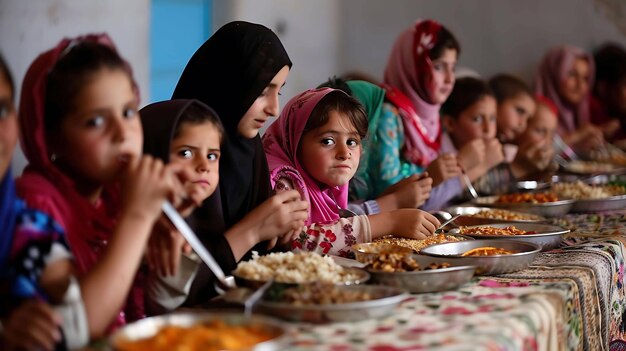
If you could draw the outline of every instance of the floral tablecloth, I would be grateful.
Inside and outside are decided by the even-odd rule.
[[[297,325],[289,350],[328,350],[332,351],[371,350],[375,351],[418,350],[608,350],[612,340],[623,340],[625,330],[622,319],[626,306],[624,284],[624,245],[622,241],[626,239],[626,211],[603,214],[571,215],[554,220],[555,223],[571,229],[562,248],[540,254],[530,267],[522,271],[495,277],[479,277],[459,290],[439,293],[414,295],[397,309],[394,315],[381,319],[323,325]]]

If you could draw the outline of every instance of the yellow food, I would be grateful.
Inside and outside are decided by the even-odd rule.
[[[509,226],[504,228],[500,228],[488,226],[482,227],[460,227],[460,234],[467,235],[478,235],[501,236],[519,235],[530,234],[536,234],[536,232],[532,232],[526,231],[519,229],[514,226]]]
[[[162,328],[157,334],[152,337],[135,341],[121,341],[116,345],[116,349],[123,351],[174,351],[178,350],[191,351],[203,351],[236,350],[248,348],[262,342],[276,337],[260,327],[228,325],[222,321],[211,321],[211,322],[190,327],[170,326]]]
[[[517,252],[513,251],[500,248],[492,247],[479,247],[467,251],[462,254],[461,256],[489,256],[498,255],[513,254]]]

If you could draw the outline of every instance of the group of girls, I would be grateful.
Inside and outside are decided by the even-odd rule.
[[[484,192],[495,191],[514,179],[533,176],[551,168],[552,136],[557,129],[573,147],[597,147],[591,134],[601,137],[615,132],[614,121],[594,128],[573,95],[561,92],[591,78],[593,64],[585,57],[547,59],[561,75],[540,80],[544,97],[536,97],[520,79],[502,74],[487,82],[476,78],[455,79],[454,70],[462,49],[452,33],[435,21],[425,20],[406,29],[395,42],[381,85],[363,81],[330,82],[292,97],[280,114],[278,96],[293,64],[276,34],[262,25],[235,21],[222,27],[198,49],[188,63],[170,99],[139,108],[139,93],[131,70],[106,35],[91,35],[65,40],[39,56],[29,68],[22,85],[18,122],[11,76],[5,63],[0,61],[0,172],[2,179],[0,262],[2,266],[2,346],[7,349],[50,349],[81,346],[127,322],[184,306],[206,305],[214,294],[215,279],[160,211],[165,201],[170,201],[185,218],[225,271],[230,271],[253,251],[304,250],[337,255],[350,255],[350,245],[390,234],[419,239],[433,234],[440,222],[425,210],[439,209],[465,194],[465,177]],[[18,134],[29,164],[14,184],[9,165]],[[259,131],[271,116],[279,116],[261,138]]]

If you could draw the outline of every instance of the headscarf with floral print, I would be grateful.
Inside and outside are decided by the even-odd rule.
[[[425,167],[439,155],[441,133],[439,115],[440,105],[432,103],[432,94],[434,90],[433,67],[429,54],[437,42],[442,25],[432,20],[419,21],[406,30],[399,36],[394,45],[385,70],[383,87],[386,91],[386,96],[400,111],[402,117],[406,141],[403,153],[405,158],[415,164]]]

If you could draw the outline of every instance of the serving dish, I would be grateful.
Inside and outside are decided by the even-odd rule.
[[[354,285],[363,284],[367,282],[370,278],[370,274],[366,271],[362,269],[354,267],[343,267],[344,274],[346,275],[346,279],[340,282],[335,283],[338,285]],[[234,271],[232,274],[238,287],[244,287],[253,289],[257,289],[264,285],[268,281],[262,280],[256,280],[247,278],[237,274]],[[279,283],[294,285],[304,284],[308,283],[312,283],[313,281],[297,283],[295,282],[282,282],[276,281]]]
[[[449,262],[455,265],[471,265],[476,266],[476,275],[495,275],[518,271],[524,269],[530,265],[536,256],[541,251],[541,247],[536,244],[515,240],[482,239],[478,240],[439,244],[431,246],[420,251],[420,255],[425,255],[431,258],[437,258],[436,262]],[[517,252],[512,254],[488,256],[461,256],[464,252],[481,247],[495,247]]]
[[[558,226],[536,223],[507,222],[509,223],[505,223],[489,224],[488,227],[501,228],[506,228],[512,226],[520,230],[534,233],[530,234],[511,235],[507,236],[503,235],[484,235],[467,233],[463,235],[472,237],[476,239],[509,240],[513,240],[535,244],[542,248],[542,251],[550,250],[559,247],[563,236],[571,231],[569,230]],[[479,225],[477,226],[467,226],[468,229],[485,227],[485,225]],[[456,233],[462,232],[460,228],[451,229],[451,232]]]
[[[345,291],[371,294],[374,298],[367,301],[331,304],[311,304],[297,305],[292,303],[277,301],[276,290],[269,289],[261,301],[257,304],[255,312],[271,315],[286,320],[300,322],[319,323],[359,321],[372,318],[380,318],[392,314],[395,308],[409,296],[406,290],[395,287],[374,285],[362,285],[342,286],[336,285],[332,288]]]
[[[246,350],[259,351],[266,351],[283,350],[286,346],[286,341],[289,330],[288,326],[282,322],[271,318],[256,315],[246,318],[243,314],[231,313],[206,313],[184,312],[146,318],[129,324],[115,331],[109,339],[109,343],[110,349],[121,351],[132,350],[128,348],[128,342],[133,342],[149,338],[158,334],[163,328],[174,326],[186,328],[216,321],[220,321],[230,326],[242,326],[251,327],[273,336],[273,337],[267,340],[245,348]],[[188,350],[193,351],[207,350],[207,347]]]
[[[488,196],[484,197],[480,197],[472,201],[476,206],[501,208],[516,211],[535,214],[540,216],[549,217],[558,217],[567,214],[571,209],[575,201],[571,199],[565,199],[552,202],[536,203],[503,203],[497,202],[500,196]]]
[[[465,284],[471,280],[476,270],[476,266],[466,265],[460,266],[451,266],[446,268],[442,268],[405,272],[385,272],[369,270],[371,277],[371,281],[378,284],[406,289],[412,293],[421,293],[436,292],[455,289]],[[420,266],[426,267],[432,263],[424,264],[429,260],[423,259]]]
[[[514,211],[507,209],[497,209],[488,207],[468,206],[456,206],[448,209],[448,212],[454,215],[461,214],[453,223],[456,226],[466,226],[499,223],[539,223],[547,220],[545,217],[530,213]],[[490,218],[487,216],[498,214],[499,211],[505,211],[510,216],[506,219],[498,218]],[[513,215],[517,216],[521,219],[510,219]],[[454,231],[450,231],[451,234],[458,234]],[[485,216],[480,216],[481,212],[485,214]]]

